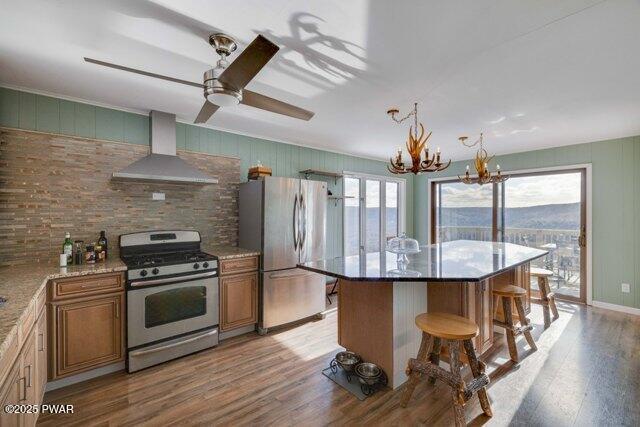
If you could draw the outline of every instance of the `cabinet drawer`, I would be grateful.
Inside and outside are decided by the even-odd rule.
[[[111,273],[109,274],[84,276],[60,280],[54,280],[52,288],[52,300],[68,299],[69,298],[108,293],[124,290],[122,274],[118,273],[115,274]]]
[[[250,256],[252,257],[238,258],[228,259],[220,261],[220,275],[225,275],[243,272],[254,271],[258,269],[258,256]]]

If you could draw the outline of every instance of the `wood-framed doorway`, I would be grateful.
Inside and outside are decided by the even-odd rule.
[[[504,172],[512,177],[505,184],[488,184],[491,191],[491,200],[485,199],[485,205],[491,208],[490,230],[487,230],[489,222],[486,218],[483,232],[479,235],[473,236],[477,240],[504,241],[538,247],[546,245],[550,253],[541,267],[548,267],[554,271],[554,277],[550,285],[558,298],[587,304],[591,303],[591,197],[591,164]],[[540,234],[544,235],[544,230],[528,233],[533,237],[530,242],[514,239],[513,232],[509,218],[505,218],[505,213],[509,208],[509,194],[513,194],[513,183],[517,181],[533,181],[546,178],[563,179],[563,175],[570,177],[575,181],[579,176],[579,187],[575,191],[579,192],[579,208],[575,210],[575,220],[579,223],[575,230],[563,230],[564,236],[558,231],[549,230],[544,239],[540,239]],[[430,243],[456,239],[455,233],[445,236],[439,226],[439,220],[442,216],[443,187],[449,184],[456,186],[459,181],[457,177],[432,178],[428,182],[429,211],[428,216],[428,238]],[[574,286],[579,282],[579,290]]]

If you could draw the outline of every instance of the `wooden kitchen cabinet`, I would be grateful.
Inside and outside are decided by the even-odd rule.
[[[44,341],[50,347],[45,351],[49,356],[48,380],[53,380],[72,375],[124,360],[125,297],[123,273],[99,274],[53,280],[49,287],[49,322],[48,337],[44,336]]]
[[[220,277],[220,298],[221,304],[220,317],[220,329],[224,331],[257,323],[257,294],[258,276],[257,272],[251,272],[224,276]]]
[[[7,414],[2,408],[9,404],[22,404],[21,399],[23,395],[23,380],[21,376],[21,360],[17,359],[9,371],[4,381],[0,386],[0,426],[5,427],[16,427],[20,425],[21,417],[20,415],[12,414]]]
[[[246,256],[237,258],[221,259],[219,268],[220,276],[219,280],[220,312],[220,331],[225,332],[257,323],[258,317],[258,276],[259,256]]]
[[[47,325],[47,321],[46,310],[42,310],[37,320],[35,332],[36,352],[36,397],[37,401],[42,402],[48,377],[47,360],[48,356]]]
[[[22,404],[32,405],[40,402],[37,398],[36,392],[38,388],[37,370],[36,341],[36,332],[34,327],[26,339],[24,345],[21,355],[23,389]],[[22,425],[31,426],[35,425],[38,413],[29,413],[27,414],[22,414]]]
[[[123,315],[124,311],[124,293],[113,294],[52,303],[52,337],[50,341],[53,347],[51,353],[51,369],[50,378],[55,379],[124,360],[124,349],[123,345],[124,329]]]
[[[427,302],[428,312],[443,312],[455,314],[469,319],[475,322],[479,328],[479,334],[474,340],[474,345],[477,352],[481,354],[493,345],[493,303],[490,284],[488,280],[476,283],[472,282],[448,282],[444,283],[434,282],[427,285]]]

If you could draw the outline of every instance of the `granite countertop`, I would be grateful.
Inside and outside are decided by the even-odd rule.
[[[202,249],[203,251],[216,256],[222,260],[227,259],[240,258],[252,256],[256,256],[260,255],[260,252],[232,246],[226,245],[207,245],[203,244]]]
[[[408,255],[409,263],[404,271],[399,271],[396,254],[389,252],[378,252],[323,260],[298,264],[301,268],[331,276],[354,281],[426,281],[441,282],[454,281],[477,282],[546,255],[548,251],[507,243],[458,240],[445,243],[421,246],[421,253]]]
[[[16,325],[26,310],[49,280],[70,277],[121,271],[126,271],[126,266],[118,259],[110,259],[104,262],[93,264],[85,264],[77,266],[60,267],[55,264],[38,263],[18,266],[0,267],[0,296],[8,300],[0,307],[0,358],[1,358],[9,341],[8,338],[17,331]]]

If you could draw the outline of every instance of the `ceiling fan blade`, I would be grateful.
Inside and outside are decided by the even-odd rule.
[[[225,84],[239,90],[243,89],[258,73],[278,51],[279,47],[261,35],[258,35],[245,49],[223,72],[218,79]]]
[[[195,123],[203,123],[207,122],[212,115],[218,110],[219,106],[216,105],[206,100],[194,122]]]
[[[275,99],[255,92],[244,89],[243,91],[242,104],[284,115],[295,118],[307,121],[313,117],[315,113]]]
[[[134,73],[146,76],[165,80],[173,82],[187,85],[199,88],[204,88],[203,84],[188,81],[158,74],[136,69],[111,63],[90,58],[84,57],[84,61],[91,63],[111,68]]]

